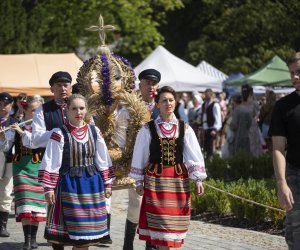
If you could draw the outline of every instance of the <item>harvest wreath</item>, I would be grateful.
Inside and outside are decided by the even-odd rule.
[[[113,164],[116,176],[116,180],[112,189],[122,189],[131,187],[135,181],[128,176],[130,170],[131,160],[135,139],[138,131],[150,118],[149,113],[140,96],[134,91],[135,75],[130,63],[126,59],[111,52],[108,46],[105,45],[105,30],[112,30],[115,28],[110,25],[105,26],[101,14],[99,20],[99,26],[92,26],[89,30],[99,31],[100,39],[102,43],[100,47],[99,54],[85,61],[79,71],[77,77],[77,82],[80,94],[86,97],[88,101],[88,114],[86,118],[89,123],[92,119],[102,133],[109,151]],[[116,110],[119,104],[128,111],[127,128],[121,128],[117,126],[117,119]],[[115,138],[115,136],[120,128],[126,131],[124,140],[126,140],[125,147],[120,147]]]

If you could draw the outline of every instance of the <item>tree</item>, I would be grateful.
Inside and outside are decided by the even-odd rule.
[[[186,27],[185,33],[189,33],[183,36],[177,33],[172,35],[181,38],[182,50],[176,52],[187,60],[196,65],[202,60],[206,60],[216,67],[227,73],[238,72],[249,73],[256,69],[269,60],[276,54],[285,60],[294,50],[300,51],[300,34],[296,31],[300,24],[300,2],[296,0],[287,1],[279,0],[275,1],[271,0],[203,0],[201,1],[184,1],[185,8],[169,14],[169,25],[173,27],[173,24],[178,25],[178,20],[182,20],[181,27]],[[170,33],[164,33],[166,41],[166,45],[175,48],[175,44],[174,39],[170,39]],[[184,19],[188,13],[192,13],[193,17],[193,21]]]
[[[107,35],[107,43],[111,43],[114,47],[115,52],[127,57],[132,57],[138,62],[152,51],[156,46],[163,43],[164,39],[158,30],[159,25],[165,21],[166,16],[166,12],[172,11],[183,6],[181,0],[158,0],[154,1],[134,0],[103,0],[99,1],[95,0],[17,0],[15,1],[5,0],[0,1],[0,11],[1,15],[0,20],[1,29],[0,34],[0,53],[29,53],[44,52],[48,53],[69,52],[76,52],[79,47],[89,48],[98,46],[100,42],[97,34],[86,30],[86,28],[92,25],[96,25],[100,12],[104,18],[105,24],[111,24],[117,26],[117,32],[112,32]]]

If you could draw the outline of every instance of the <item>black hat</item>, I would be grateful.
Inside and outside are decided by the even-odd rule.
[[[9,103],[12,103],[14,101],[12,96],[8,93],[7,92],[4,92],[0,93],[0,101],[5,101]]]
[[[59,82],[67,82],[71,83],[72,82],[72,78],[70,74],[67,72],[59,71],[55,73],[51,76],[51,77],[49,81],[49,83],[51,86],[56,83]]]
[[[160,72],[154,69],[145,69],[147,70],[143,70],[138,76],[139,80],[144,79],[151,80],[159,82],[161,78],[161,76]]]

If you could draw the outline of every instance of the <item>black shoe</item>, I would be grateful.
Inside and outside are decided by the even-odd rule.
[[[6,227],[6,224],[0,224],[0,237],[9,237],[10,235],[11,234],[7,231]]]
[[[126,222],[125,230],[125,234],[124,241],[123,250],[133,250],[133,244],[136,232],[137,224],[135,223],[133,223],[127,219]]]
[[[153,245],[148,241],[146,241],[146,243],[145,250],[155,250],[158,248],[154,245]]]
[[[23,225],[24,238],[25,240],[23,247],[23,250],[31,250],[31,235],[30,231],[31,229],[30,227],[32,226],[28,225]]]
[[[0,212],[0,237],[9,237],[10,235],[10,234],[7,230],[6,228],[9,215],[9,213],[7,212]]]
[[[35,226],[31,225],[31,249],[37,249],[38,247],[38,245],[36,241],[36,236],[38,228],[38,226]]]
[[[64,245],[56,244],[52,243],[52,246],[53,250],[64,250]]]
[[[101,238],[99,242],[102,244],[112,244],[112,239],[111,241],[110,235],[108,235],[104,236],[103,238]]]

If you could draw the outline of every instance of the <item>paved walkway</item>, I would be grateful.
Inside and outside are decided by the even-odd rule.
[[[270,249],[283,250],[287,248],[283,237],[271,235],[243,229],[233,228],[196,221],[191,221],[191,223],[187,237],[183,246],[180,250],[229,250],[261,250]],[[109,250],[122,250],[126,216],[127,202],[128,201],[127,190],[121,190],[117,191],[114,191],[112,198],[112,224],[111,226],[113,245],[90,247],[90,250],[100,250],[101,248]],[[0,238],[0,250],[17,250],[22,249],[23,241],[23,234],[20,222],[16,223],[12,214],[8,224],[8,229],[12,235],[8,238]],[[43,234],[45,223],[41,223],[38,233],[39,250],[49,250],[53,248],[44,240]],[[136,237],[134,245],[136,250],[143,250],[145,243]],[[70,250],[72,247],[65,247],[65,250]]]

